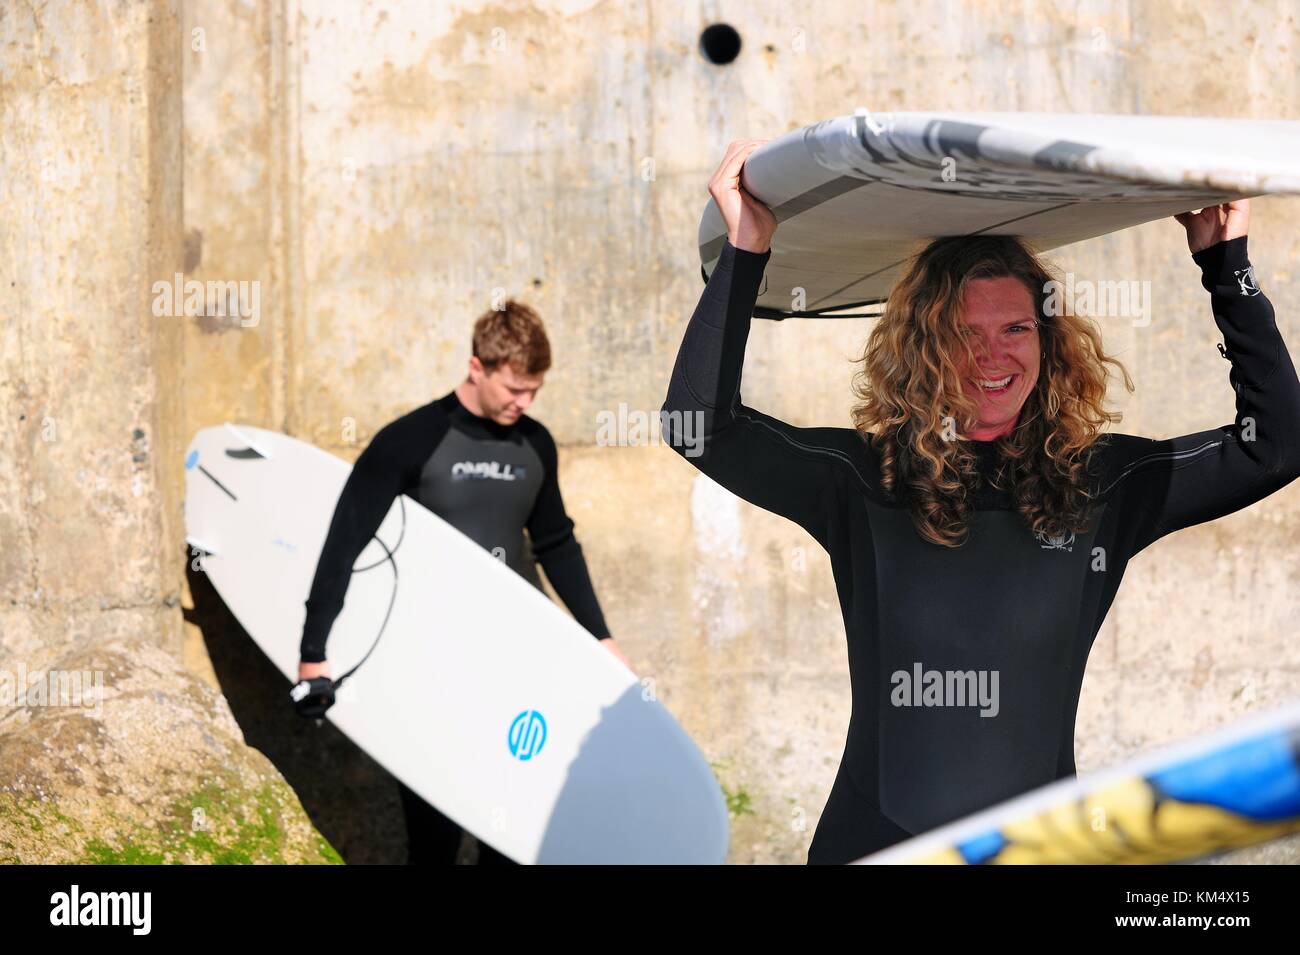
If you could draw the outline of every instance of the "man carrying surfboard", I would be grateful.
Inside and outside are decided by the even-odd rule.
[[[630,665],[606,626],[571,519],[566,512],[558,484],[557,448],[546,426],[526,414],[551,364],[550,345],[540,318],[532,308],[510,299],[501,309],[485,312],[474,324],[468,377],[448,394],[401,417],[380,429],[356,462],[340,495],[308,597],[300,654],[299,680],[307,681],[332,675],[324,652],[329,631],[343,604],[353,566],[399,495],[408,494],[496,556],[540,590],[537,562],[575,619],[625,665]],[[410,841],[410,862],[454,863],[462,829],[399,781]],[[481,844],[480,863],[510,862],[486,844]]]
[[[750,502],[799,523],[827,550],[844,613],[853,698],[844,756],[809,851],[809,863],[845,863],[1075,772],[1073,746],[1076,709],[1089,650],[1132,556],[1169,533],[1240,510],[1300,477],[1300,381],[1247,255],[1247,200],[1178,215],[1222,335],[1238,410],[1233,424],[1162,441],[1100,430],[1120,416],[1104,409],[1108,363],[1128,372],[1104,350],[1096,324],[1057,306],[1051,272],[1015,237],[987,235],[936,239],[910,259],[871,332],[856,383],[852,428],[798,428],[744,405],[738,390],[750,323],[777,224],[772,211],[741,187],[741,168],[761,141],[732,142],[709,187],[727,226],[727,240],[683,337],[663,410],[671,445],[710,478]],[[704,422],[702,448],[687,448],[672,423],[693,412]]]

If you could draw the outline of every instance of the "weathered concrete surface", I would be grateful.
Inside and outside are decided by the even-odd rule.
[[[56,3],[0,5],[0,381],[6,413],[0,425],[0,604],[0,664],[12,687],[44,668],[102,671],[107,693],[98,712],[39,704],[0,707],[0,857],[5,861],[325,861],[338,859],[312,827],[293,793],[264,756],[247,747],[222,697],[181,668],[181,475],[183,370],[181,319],[152,312],[151,284],[182,269],[181,81],[177,3]],[[206,813],[207,828],[191,825],[195,808]]]
[[[3,8],[5,210],[0,227],[4,352],[6,406],[25,410],[0,424],[9,503],[0,502],[6,642],[172,630],[179,612],[162,604],[178,579],[180,456],[193,430],[227,419],[287,430],[352,459],[386,420],[451,388],[465,371],[470,323],[499,290],[529,299],[547,319],[557,359],[535,411],[562,443],[562,484],[614,632],[711,757],[738,810],[732,861],[802,861],[841,753],[849,700],[842,626],[825,556],[799,528],[741,502],[729,503],[667,448],[599,446],[597,414],[658,410],[680,336],[701,289],[693,241],[708,178],[729,139],[771,135],[857,107],[1135,112],[1298,118],[1297,14],[1289,1],[1218,10],[1191,3],[1076,5],[816,2],[787,6],[594,2],[439,3],[194,0],[183,4],[179,72],[184,78],[184,220],[121,189],[121,172],[149,139],[146,98],[126,96],[114,117],[90,124],[76,96],[107,104],[121,56],[143,58],[141,47],[79,39],[142,30],[145,6],[108,6],[116,20],[82,23],[60,3],[36,31],[26,8]],[[1085,771],[1300,694],[1294,486],[1245,512],[1162,541],[1134,561],[1093,653],[1079,714],[1078,766]],[[1112,390],[1127,432],[1164,437],[1231,421],[1232,397],[1209,309],[1176,224],[1160,223],[1060,252],[1056,260],[1082,277],[1151,280],[1157,308],[1148,327],[1104,321],[1105,337],[1137,377],[1137,395]],[[866,322],[755,323],[743,390],[747,403],[799,425],[848,425],[850,362],[866,335]],[[261,282],[261,319],[254,328],[212,319],[155,322],[144,306],[148,283],[173,272],[127,236],[154,235],[177,258],[182,226],[190,278]],[[389,780],[358,756],[324,748],[349,764],[350,795],[321,782],[311,816],[367,821],[327,832],[332,842],[392,859],[402,842]],[[1253,258],[1295,353],[1299,301],[1294,200],[1256,201],[1252,229]],[[239,696],[216,648],[243,638],[197,607],[182,652],[194,669]],[[236,705],[235,716],[266,752],[288,753],[301,730],[267,704],[264,718]],[[733,23],[746,45],[735,64],[713,67],[698,55],[698,31],[717,18]],[[75,155],[61,199],[39,199],[33,158],[94,141]],[[51,413],[73,439],[41,445],[33,419]],[[60,82],[47,60],[88,79]]]
[[[327,863],[340,861],[337,853],[314,829],[293,791],[264,755],[247,745],[224,699],[151,641],[115,640],[65,653],[47,651],[20,657],[34,679],[38,671],[92,675],[59,705],[49,705],[54,698],[0,710],[0,863]],[[0,657],[6,668],[16,665],[14,655]]]
[[[144,632],[176,649],[180,568],[162,558],[161,542],[177,535],[178,483],[168,482],[159,457],[175,439],[177,396],[171,378],[178,368],[179,326],[154,319],[149,310],[149,278],[180,263],[179,88],[172,7],[165,4],[52,4],[5,5],[0,16],[1,162],[0,301],[5,416],[0,433],[6,494],[0,505],[0,594],[6,609],[5,633],[29,629],[38,639],[91,638],[105,632]]]

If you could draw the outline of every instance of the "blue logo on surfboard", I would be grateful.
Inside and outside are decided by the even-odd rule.
[[[198,450],[192,450],[186,458],[185,465],[186,470],[190,470],[194,467],[198,460],[199,454]]]
[[[509,727],[508,742],[511,755],[522,761],[529,760],[542,751],[547,735],[546,723],[540,711],[526,710],[516,716]]]

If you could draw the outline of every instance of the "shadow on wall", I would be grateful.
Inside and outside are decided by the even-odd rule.
[[[404,864],[407,860],[407,836],[396,780],[329,722],[308,720],[297,715],[289,699],[290,684],[259,649],[226,606],[203,572],[195,570],[186,548],[186,574],[195,608],[184,617],[200,629],[221,689],[249,745],[262,752],[292,787],[313,824],[348,864]],[[466,859],[466,846],[462,843],[460,862]]]

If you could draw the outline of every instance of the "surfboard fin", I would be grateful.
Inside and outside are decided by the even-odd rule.
[[[273,457],[268,450],[232,424],[228,422],[223,426],[240,441],[244,445],[263,459],[269,460]]]

